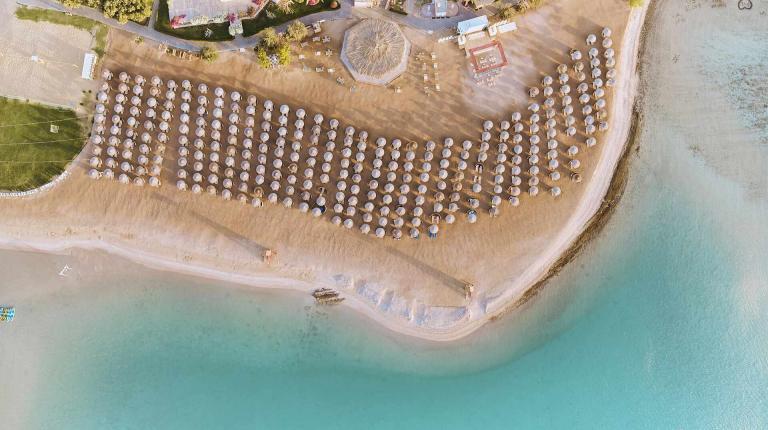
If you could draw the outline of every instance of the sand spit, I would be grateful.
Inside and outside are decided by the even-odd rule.
[[[424,339],[446,341],[464,337],[520,299],[567,252],[600,209],[630,133],[630,121],[637,83],[635,68],[645,9],[632,10],[626,30],[614,24],[615,38],[620,41],[617,85],[609,107],[612,126],[598,150],[584,159],[585,180],[580,185],[567,188],[557,204],[543,195],[496,219],[452,226],[440,240],[386,243],[351,232],[340,232],[338,227],[283,208],[267,207],[257,210],[207,196],[188,196],[167,186],[153,191],[85,178],[84,158],[78,160],[80,170],[52,191],[31,199],[3,202],[0,213],[8,222],[0,232],[2,246],[58,253],[69,247],[99,248],[152,267],[262,287],[283,288],[306,291],[325,286],[341,290],[348,305],[393,330]],[[483,94],[466,94],[460,89],[464,84],[456,84],[455,99],[429,100],[439,108],[450,106],[433,125],[436,132],[455,137],[463,131],[450,129],[451,124],[477,124],[477,119],[467,119],[466,110],[483,101]],[[345,119],[345,109],[362,122],[358,126],[387,136],[386,126],[396,121],[375,121],[362,115],[358,104],[331,106],[334,115]],[[428,131],[434,129],[419,120],[405,123],[402,132],[407,138],[424,139],[416,130]],[[513,64],[509,86],[524,86],[513,81],[537,82],[540,75],[536,70],[517,74]],[[533,26],[548,16],[567,16],[562,9],[553,7],[520,22],[522,29],[527,21]],[[307,80],[307,94],[339,96],[323,86],[337,84]],[[391,107],[391,91],[366,89],[375,103]],[[278,76],[275,90],[265,88],[265,93],[282,102],[289,86]],[[261,256],[266,249],[278,249],[280,261],[271,267],[261,263]],[[476,299],[466,304],[460,286],[469,281],[477,287]],[[577,43],[564,36],[567,41],[559,43],[550,56],[559,55]],[[449,47],[440,46],[437,53],[443,58],[453,55]],[[183,71],[162,65],[170,76],[183,76]],[[416,96],[412,104],[402,109],[424,110]],[[537,57],[516,52],[518,63]],[[548,58],[546,70],[563,60]],[[465,104],[445,105],[471,96]],[[511,112],[510,106],[498,106],[498,112]],[[291,106],[312,106],[290,99]],[[624,2],[604,1],[615,8]],[[486,117],[498,121],[505,113]],[[418,35],[410,38],[419,50]],[[444,88],[450,88],[450,79],[444,78]],[[120,63],[108,67],[120,71]],[[520,46],[509,43],[511,52]],[[245,87],[232,80],[234,88]],[[525,105],[512,97],[517,107]],[[574,33],[579,36],[595,28]],[[145,77],[154,74],[148,68]]]

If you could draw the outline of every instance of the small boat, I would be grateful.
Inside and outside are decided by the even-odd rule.
[[[331,305],[338,304],[344,301],[345,299],[344,297],[340,297],[337,295],[338,296],[316,298],[318,304]]]
[[[340,297],[339,292],[329,288],[320,288],[315,290],[314,290],[312,294],[318,304],[336,304],[340,303],[345,299],[342,297]]]
[[[9,322],[13,320],[15,315],[15,308],[13,307],[0,307],[0,321],[7,321]]]
[[[335,297],[339,295],[339,293],[329,288],[320,288],[315,290],[314,290],[312,294],[316,299],[325,298]]]

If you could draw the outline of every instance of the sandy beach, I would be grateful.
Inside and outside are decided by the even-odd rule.
[[[334,117],[376,136],[416,140],[476,138],[483,119],[499,120],[525,108],[528,88],[566,58],[568,47],[583,44],[583,35],[611,25],[617,45],[619,74],[608,103],[612,125],[598,147],[581,157],[584,180],[580,184],[563,182],[563,195],[556,200],[547,194],[523,201],[519,208],[506,208],[498,218],[483,217],[474,226],[462,221],[447,227],[438,241],[381,241],[313,219],[297,211],[271,205],[258,209],[213,197],[179,192],[172,185],[173,172],[164,172],[166,185],[158,189],[128,187],[111,181],[93,181],[85,176],[85,154],[70,167],[70,176],[54,188],[32,198],[0,200],[0,214],[6,221],[0,229],[0,246],[57,253],[69,248],[101,249],[148,266],[259,287],[309,291],[324,286],[340,290],[348,305],[394,331],[429,340],[451,341],[468,335],[518,301],[571,247],[599,211],[629,137],[634,100],[637,92],[637,58],[647,6],[630,11],[621,0],[602,0],[589,8],[571,0],[548,5],[519,19],[520,33],[503,38],[510,65],[496,88],[471,87],[466,69],[450,68],[441,71],[442,93],[426,97],[420,93],[418,64],[402,79],[402,94],[393,95],[391,89],[360,86],[355,92],[340,88],[333,79],[302,71],[300,63],[286,73],[258,71],[250,56],[238,53],[227,54],[211,72],[192,72],[190,64],[159,55],[152,46],[133,46],[128,36],[115,32],[105,67],[181,80],[185,76],[229,87]],[[463,53],[452,44],[437,44],[425,34],[404,29],[417,50],[435,51],[443,64],[463,64]],[[350,23],[336,22],[326,26],[336,44]],[[269,266],[260,259],[266,249],[277,250],[278,262]],[[461,288],[468,282],[476,287],[475,299],[467,303]]]

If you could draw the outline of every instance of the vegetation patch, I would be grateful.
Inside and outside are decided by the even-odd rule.
[[[405,9],[405,0],[391,0],[389,6],[389,10],[396,13],[403,15],[408,15]]]
[[[147,25],[151,14],[152,8],[153,0],[60,0],[63,6],[74,9],[83,6],[90,7],[102,11],[106,17],[112,18],[123,24],[131,21],[143,25]]]
[[[20,6],[15,10],[15,15],[18,19],[39,22],[47,22],[60,25],[68,25],[91,33],[94,37],[94,43],[92,48],[101,58],[104,54],[106,49],[107,38],[109,31],[108,26],[84,17],[73,15],[68,15],[64,13],[52,10],[45,9],[29,8],[25,6]]]
[[[212,46],[206,46],[201,49],[200,56],[201,59],[208,63],[213,63],[218,59],[219,53]]]
[[[229,34],[228,29],[229,23],[227,22],[174,28],[171,24],[169,17],[169,9],[167,0],[158,0],[160,1],[154,27],[157,31],[183,39],[188,40],[225,41],[233,40],[235,38]]]
[[[280,35],[272,28],[268,28],[261,33],[261,41],[259,45],[255,47],[258,62],[264,68],[274,68],[289,65],[291,61],[291,53],[290,44],[294,42],[298,43],[305,39],[308,35],[309,31],[305,25],[299,21],[294,21],[288,27],[284,35]]]
[[[498,14],[501,19],[511,19],[517,16],[539,7],[543,4],[545,0],[521,0],[515,4],[506,5],[500,8]]]
[[[72,110],[52,107],[0,97],[0,190],[24,191],[42,186],[64,171],[66,167],[81,150],[86,138],[82,121]]]
[[[265,29],[277,26],[311,14],[339,8],[338,0],[310,0],[305,2],[293,0],[259,0],[269,2],[256,18],[242,17],[243,36],[248,37],[258,33]],[[168,0],[160,0],[154,27],[157,31],[187,40],[212,41],[229,41],[235,38],[228,33],[229,22],[180,27],[174,28],[171,24],[169,16]]]
[[[247,37],[258,33],[265,29],[277,26],[304,16],[320,12],[336,9],[339,7],[337,0],[319,0],[315,1],[311,0],[305,3],[300,3],[293,0],[278,0],[277,3],[272,2],[266,6],[256,18],[243,20],[243,36]]]

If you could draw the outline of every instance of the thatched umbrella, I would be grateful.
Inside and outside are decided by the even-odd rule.
[[[393,22],[377,19],[366,19],[346,31],[344,38],[341,54],[342,61],[356,80],[376,85],[385,85],[405,72],[410,48],[410,43],[397,25]]]

